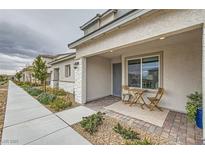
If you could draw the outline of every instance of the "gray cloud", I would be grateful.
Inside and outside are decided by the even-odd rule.
[[[91,18],[97,13],[103,12],[105,10],[0,10],[0,73],[7,73],[11,74],[21,69],[26,65],[31,64],[32,60],[39,54],[56,54],[66,52],[68,51],[67,46],[68,43],[73,41],[83,35],[82,31],[78,27]]]
[[[2,22],[0,24],[0,53],[3,53],[8,55],[21,56],[21,55],[24,56],[32,57],[33,58],[39,54],[46,53],[44,52],[51,53],[52,53],[52,49],[56,49],[57,48],[52,45],[54,43],[48,38],[46,38],[39,33],[23,25],[14,25],[10,23]]]

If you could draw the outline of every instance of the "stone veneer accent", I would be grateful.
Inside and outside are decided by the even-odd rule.
[[[86,58],[83,57],[83,58],[78,59],[74,62],[79,62],[79,64],[75,70],[75,83],[74,87],[75,99],[76,102],[83,104],[86,102]]]

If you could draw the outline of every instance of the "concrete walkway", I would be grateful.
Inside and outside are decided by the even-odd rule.
[[[71,113],[75,113],[76,118],[73,121],[65,115],[71,115],[69,110],[64,111],[61,113],[54,114],[42,105],[35,99],[28,94],[22,89],[14,84],[10,80],[8,90],[8,96],[5,116],[3,132],[2,139],[2,144],[39,144],[37,145],[46,144],[57,144],[61,145],[65,144],[69,145],[74,144],[80,145],[85,144],[91,144],[88,141],[71,128],[66,121],[72,121],[72,124],[81,121],[82,116],[86,116],[95,112],[83,106],[77,107],[71,110]],[[81,113],[82,110],[86,112]]]

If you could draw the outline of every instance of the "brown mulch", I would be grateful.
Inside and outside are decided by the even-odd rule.
[[[75,130],[89,141],[93,144],[96,145],[122,145],[127,143],[126,140],[121,137],[120,134],[117,133],[113,131],[113,127],[117,125],[118,122],[124,127],[128,129],[130,127],[135,131],[139,133],[140,135],[138,136],[142,139],[146,138],[147,139],[153,144],[166,144],[166,139],[162,138],[159,137],[159,136],[151,134],[146,133],[148,132],[143,132],[142,130],[134,128],[130,126],[124,122],[117,120],[108,116],[105,116],[105,118],[103,122],[103,124],[98,127],[98,131],[91,135],[88,132],[84,131],[80,124],[81,123],[79,123],[72,125],[72,128]]]
[[[3,127],[4,119],[6,106],[7,96],[8,85],[7,83],[3,85],[0,85],[0,144],[1,142]]]

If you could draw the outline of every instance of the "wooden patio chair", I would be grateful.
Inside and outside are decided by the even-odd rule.
[[[162,97],[164,93],[164,89],[162,88],[158,88],[158,90],[155,97],[147,97],[147,98],[150,102],[150,104],[146,105],[149,107],[150,111],[153,111],[154,108],[156,108],[160,110],[161,111],[163,111],[161,107],[159,107],[159,104]]]
[[[123,85],[122,88],[123,95],[122,93],[123,97],[122,98],[122,102],[127,103],[129,102],[132,96],[131,92],[130,94],[130,89],[128,85]]]

